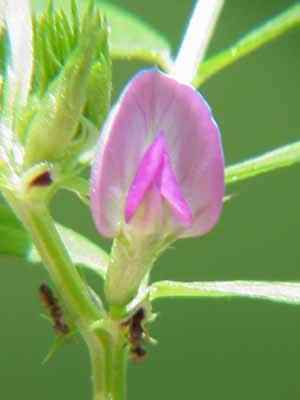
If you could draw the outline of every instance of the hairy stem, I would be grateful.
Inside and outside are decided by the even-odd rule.
[[[111,388],[112,398],[115,400],[126,400],[126,387],[127,365],[128,358],[127,355],[127,348],[125,344],[123,334],[120,326],[116,328],[116,333],[114,339],[114,344],[112,347],[112,367],[111,384]]]
[[[101,355],[93,346],[93,342],[89,342],[92,346],[89,346],[91,360],[92,362],[92,376],[94,395],[93,400],[125,400],[127,388],[126,385],[128,356],[128,350],[124,333],[124,330],[120,321],[118,320],[113,320],[108,317],[100,323],[102,329],[98,330],[96,326],[95,332],[99,332],[103,346],[103,351]]]
[[[64,301],[72,317],[78,325],[84,329],[91,323],[100,318],[101,313],[91,300],[86,286],[73,264],[66,250],[47,208],[43,203],[33,204],[22,201],[10,194],[6,193],[5,197],[31,235],[34,243],[48,272],[54,283],[60,295]]]
[[[225,171],[225,180],[227,185],[251,178],[280,168],[287,167],[300,162],[300,143],[299,141],[266,153],[262,155],[239,163],[231,166],[227,167]]]
[[[89,293],[85,283],[72,263],[46,206],[43,202],[34,202],[27,201],[10,192],[5,192],[4,196],[9,204],[18,216],[31,235],[35,246],[56,287],[59,295],[64,303],[72,321],[77,327],[88,347],[92,366],[93,400],[125,400],[125,381],[126,361],[126,348],[120,323],[111,323],[104,310],[96,306]]]
[[[109,359],[108,352],[110,344],[108,340],[102,335],[101,342],[101,347],[97,340],[93,340],[93,338],[87,339],[86,340],[89,349],[89,353],[91,362],[92,376],[93,396],[93,400],[111,400],[109,389],[109,373],[111,362],[110,364]],[[116,400],[113,397],[112,400]]]
[[[204,83],[209,78],[221,70],[237,61],[241,58],[288,31],[293,28],[300,25],[300,5],[299,2],[281,14],[268,21],[259,28],[249,33],[235,44],[216,55],[203,62],[200,66],[193,82],[193,86],[197,87]]]

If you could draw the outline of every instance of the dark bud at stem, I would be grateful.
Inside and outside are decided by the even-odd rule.
[[[35,177],[30,183],[30,187],[45,187],[50,186],[53,181],[51,175],[49,171],[46,171],[41,174]]]

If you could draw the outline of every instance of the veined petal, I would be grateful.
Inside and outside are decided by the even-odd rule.
[[[224,189],[224,164],[220,134],[209,107],[201,95],[192,87],[156,70],[148,70],[138,74],[129,82],[103,130],[95,162],[92,169],[91,196],[92,212],[99,232],[105,236],[115,237],[125,224],[125,212],[127,195],[137,174],[142,159],[150,145],[154,142],[158,132],[164,132],[165,147],[167,148],[168,160],[163,159],[167,166],[164,178],[167,183],[162,187],[161,193],[168,202],[182,217],[186,224],[185,228],[179,232],[180,237],[195,236],[205,234],[215,225],[221,212]],[[146,179],[145,183],[139,183],[139,202],[150,182]]]
[[[183,196],[178,183],[170,162],[169,156],[167,152],[164,153],[163,166],[160,187],[160,191],[162,195],[167,201],[175,213],[180,223],[189,228],[192,224],[192,212],[187,202]]]

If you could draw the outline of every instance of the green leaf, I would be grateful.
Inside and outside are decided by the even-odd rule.
[[[212,282],[183,282],[161,281],[153,284],[150,289],[150,297],[151,301],[162,298],[172,298],[181,297],[186,298],[199,297],[203,297],[207,298],[212,297],[216,298],[231,297],[241,297],[267,300],[275,302],[293,304],[300,304],[300,283],[282,282],[236,281]]]
[[[263,155],[247,160],[231,166],[227,167],[225,171],[225,180],[227,185],[243,180],[281,168],[290,166],[296,163],[300,162],[300,141],[287,145],[272,151],[268,152]]]
[[[113,58],[142,60],[147,62],[156,64],[167,70],[169,69],[171,61],[171,51],[169,43],[164,37],[145,22],[140,19],[136,16],[118,7],[103,1],[99,1],[100,10],[102,10],[107,17],[111,30],[110,40],[111,54]]]
[[[13,212],[9,208],[4,206],[0,204],[0,254],[16,256],[21,257],[27,257],[27,253],[32,248],[32,244],[31,240],[29,236],[15,216]]]
[[[21,257],[32,263],[40,263],[40,258],[34,247],[30,237],[12,211],[7,207],[3,205],[0,205],[0,254],[5,255],[9,255]],[[108,255],[100,248],[81,235],[70,229],[59,224],[55,224],[70,255],[72,260],[75,265],[84,267],[94,271],[103,278],[105,277],[108,260]]]
[[[192,84],[197,87],[204,83],[209,78],[221,70],[237,61],[241,58],[259,48],[295,27],[300,26],[300,5],[298,1],[297,3],[289,8],[284,12],[266,22],[265,24],[249,33],[235,44],[216,55],[203,62],[199,67],[197,74]]]

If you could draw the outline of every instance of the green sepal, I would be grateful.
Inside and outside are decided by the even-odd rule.
[[[87,86],[90,68],[92,63],[94,44],[100,37],[99,30],[91,20],[88,27],[84,26],[80,42],[78,47],[68,61],[60,75],[50,86],[48,91],[41,101],[40,110],[33,119],[28,129],[25,148],[25,165],[28,166],[43,160],[54,161],[61,159],[65,154],[69,145],[78,133],[79,122],[87,97]],[[87,15],[85,25],[88,24]]]
[[[103,56],[101,62],[98,62],[93,65],[90,72],[88,81],[87,90],[88,95],[85,108],[84,114],[85,118],[93,123],[98,129],[102,124],[108,113],[110,107],[111,101],[112,80],[111,71],[111,61]]]
[[[116,317],[122,315],[126,307],[138,294],[143,285],[148,278],[148,275],[158,257],[176,240],[173,236],[161,238],[156,235],[136,236],[138,235],[126,235],[122,233],[118,237],[114,239],[109,261],[104,289],[107,301],[110,305],[111,313]]]
[[[92,0],[82,18],[75,1],[71,3],[71,13],[65,13],[63,9],[54,9],[52,0],[47,10],[43,14],[33,16],[34,37],[35,69],[31,95],[25,108],[16,117],[16,130],[21,140],[25,145],[25,158],[24,163],[25,169],[41,161],[58,162],[62,168],[73,168],[81,159],[81,155],[95,145],[95,138],[99,133],[99,129],[109,110],[111,97],[111,64],[108,47],[108,30],[105,20]]]

